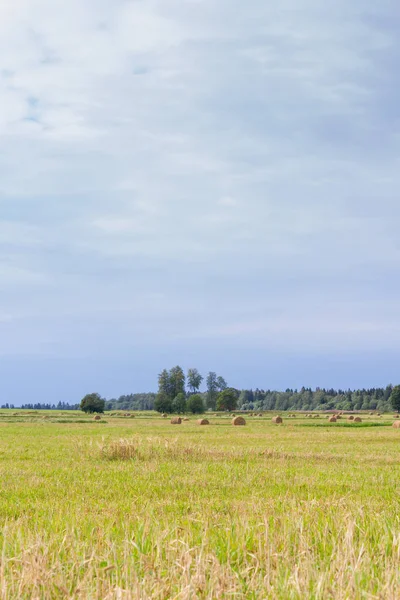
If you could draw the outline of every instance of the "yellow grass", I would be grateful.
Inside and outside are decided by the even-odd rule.
[[[363,416],[362,427],[346,423],[329,424],[324,418],[313,422],[299,416],[277,428],[271,421],[272,414],[248,420],[246,427],[232,427],[230,416],[209,417],[210,427],[199,427],[194,419],[181,427],[171,427],[169,420],[139,414],[133,420],[105,415],[100,423],[78,414],[52,414],[44,421],[41,413],[11,417],[6,411],[0,413],[0,599],[76,599],[188,599],[196,598],[347,599],[396,599],[400,597],[400,432],[389,426],[364,428],[365,422],[379,421],[372,416]],[[392,415],[379,418],[380,423],[392,425]]]

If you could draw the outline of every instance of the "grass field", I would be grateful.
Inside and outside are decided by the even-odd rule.
[[[400,431],[390,427],[394,416],[366,417],[361,426],[342,427],[344,423],[328,424],[326,419],[284,419],[283,427],[271,424],[271,415],[247,418],[247,427],[232,427],[228,417],[210,417],[211,426],[199,427],[194,418],[176,427],[158,416],[138,415],[133,419],[105,415],[99,423],[79,413],[36,413],[0,411],[0,599],[31,598],[155,599],[224,598],[319,599],[400,599]],[[366,422],[380,425],[365,427]]]

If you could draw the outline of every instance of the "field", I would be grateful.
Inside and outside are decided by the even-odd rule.
[[[77,413],[0,411],[0,599],[131,599],[251,598],[292,599],[400,599],[400,430],[392,429],[393,415],[365,417],[361,425],[343,423],[328,424],[326,419],[285,418],[282,426],[272,425],[271,415],[247,418],[247,427],[233,427],[227,416],[210,417],[211,426],[198,427],[195,418],[176,426],[157,415],[136,414],[136,418],[105,415],[99,423]]]

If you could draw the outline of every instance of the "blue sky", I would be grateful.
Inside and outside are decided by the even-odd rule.
[[[85,392],[97,391],[109,397],[133,391],[155,390],[158,371],[176,364],[217,371],[236,387],[377,386],[400,381],[400,204],[399,199],[400,101],[399,50],[400,13],[395,0],[327,0],[283,0],[279,2],[224,0],[2,0],[0,14],[0,402],[47,401],[78,401]]]

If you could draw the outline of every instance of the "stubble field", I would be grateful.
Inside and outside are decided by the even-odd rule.
[[[396,599],[400,598],[400,430],[392,429],[393,416],[363,418],[362,426],[340,422],[329,425],[325,419],[284,418],[283,426],[272,425],[271,415],[247,418],[246,427],[233,427],[227,416],[210,417],[210,426],[197,426],[195,418],[176,426],[156,415],[136,414],[136,418],[105,415],[99,423],[78,413],[21,412],[1,411],[0,416],[0,599],[134,599],[248,598],[261,599]]]

